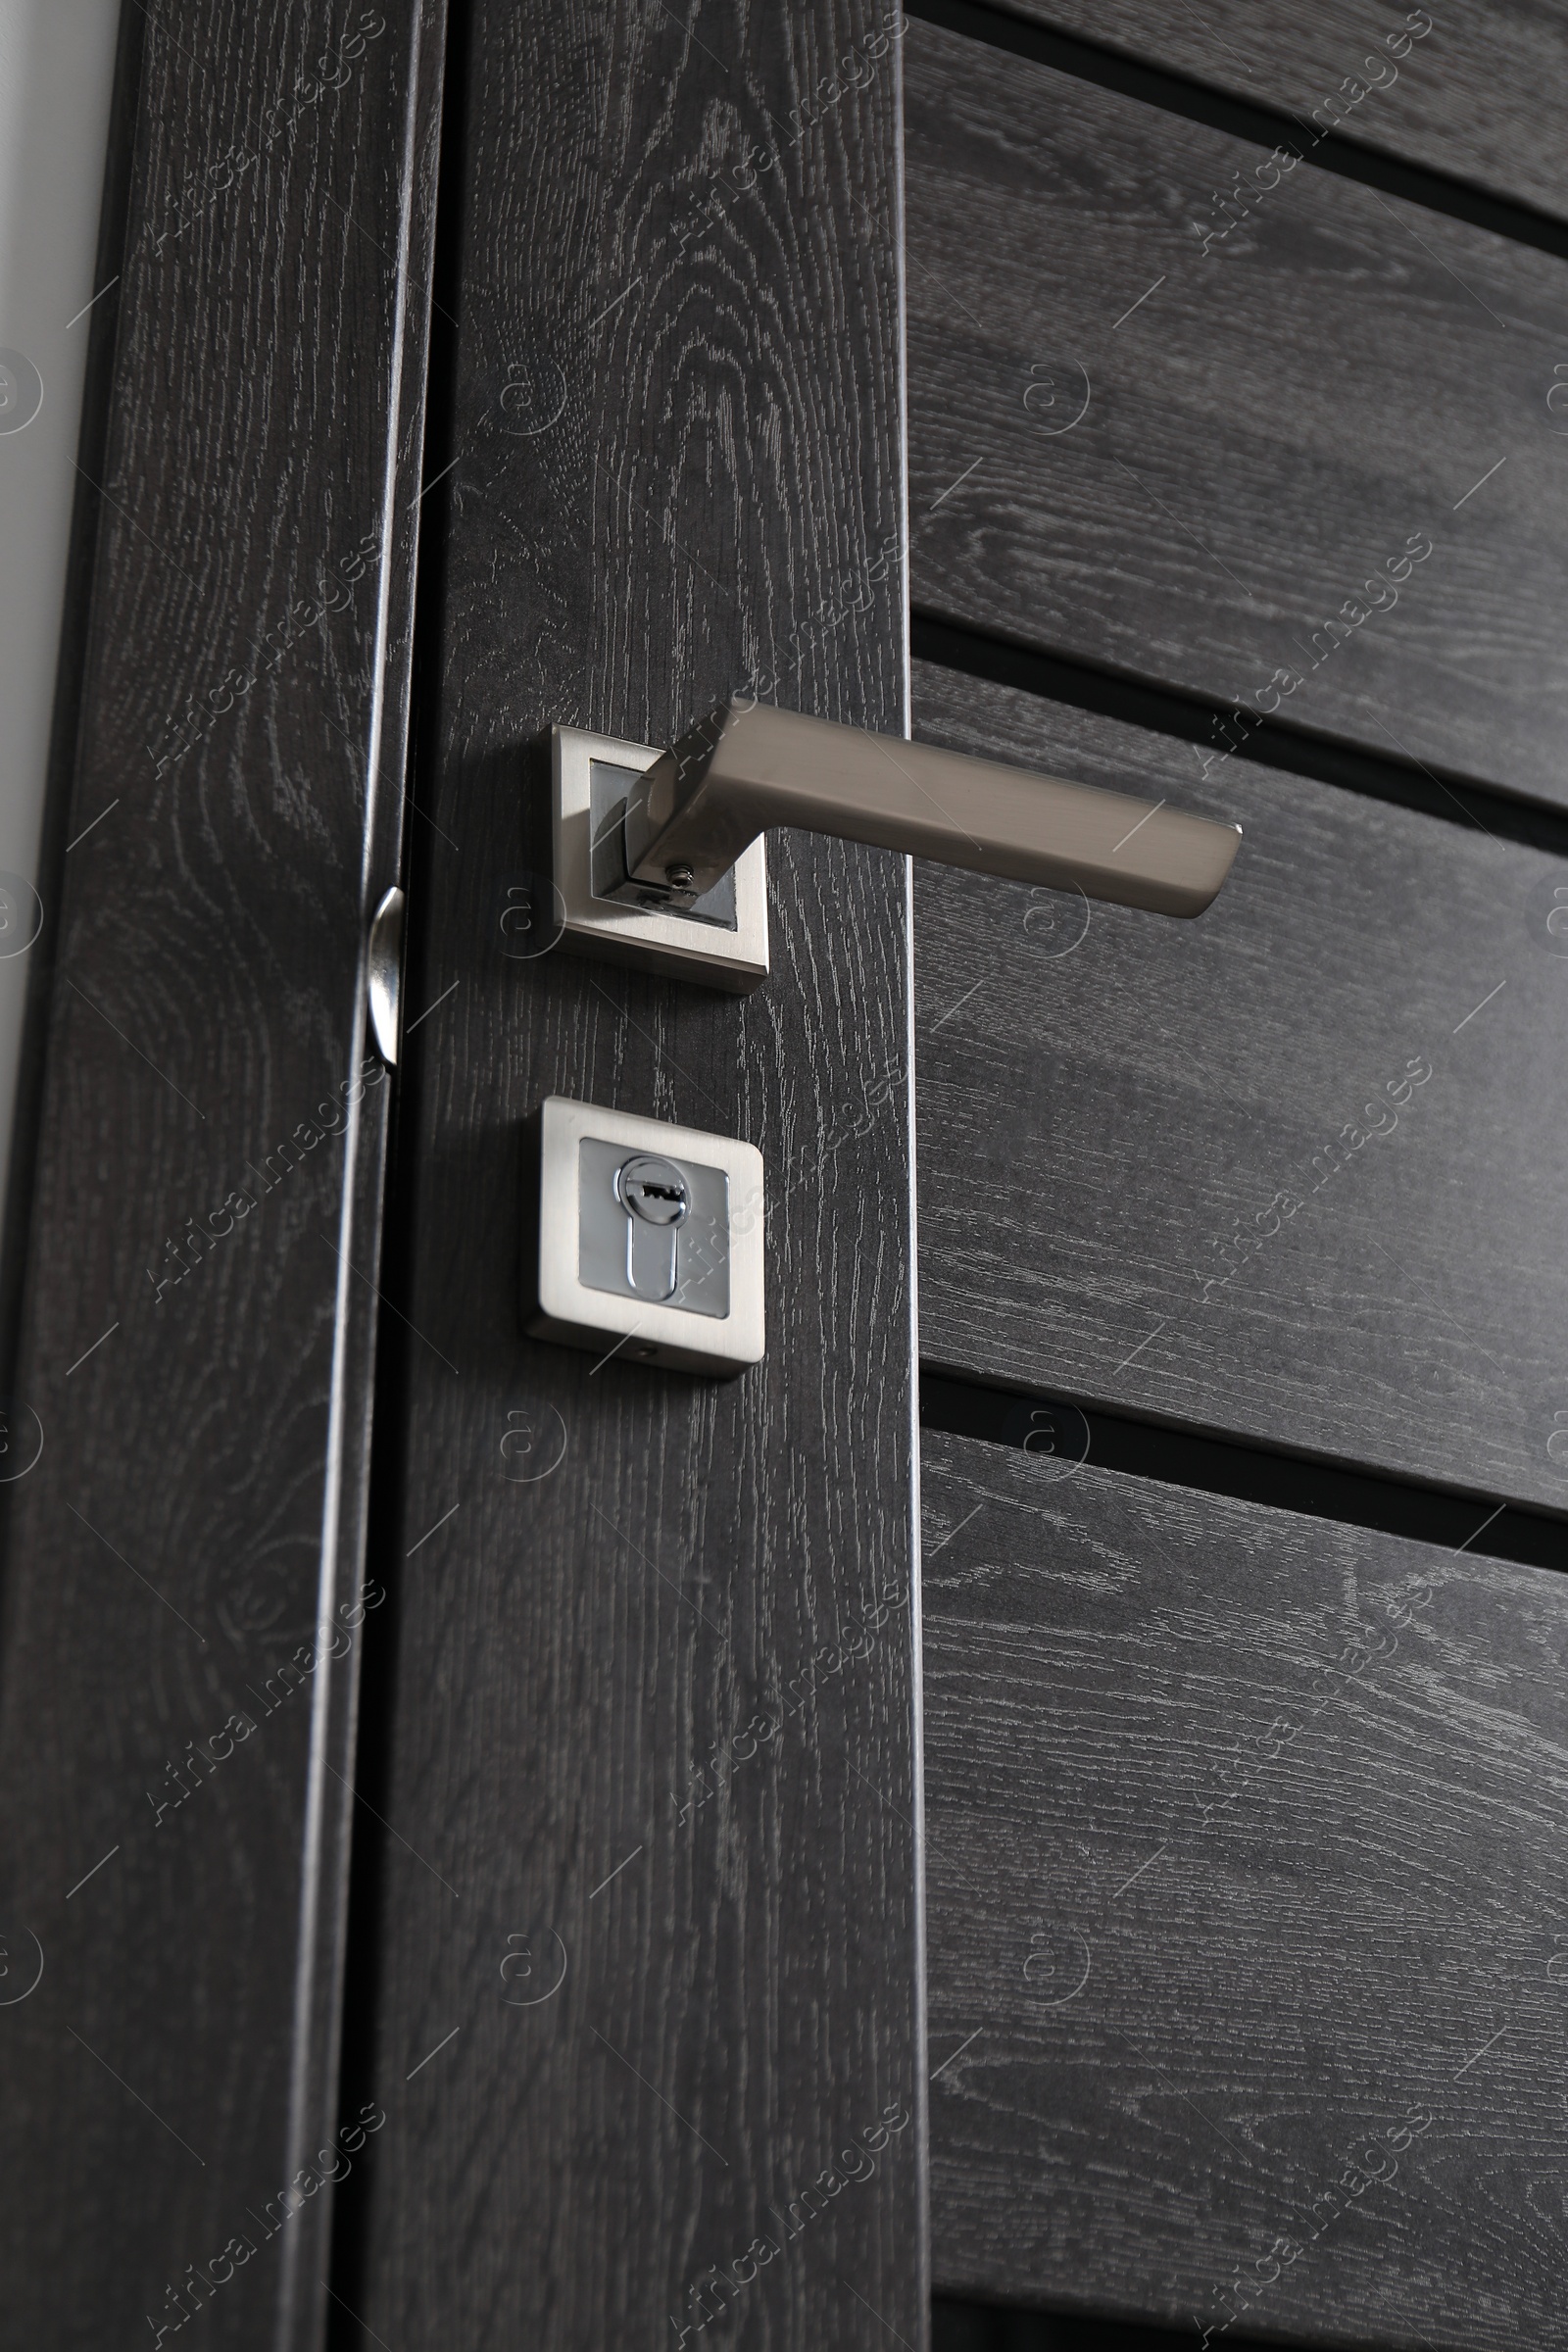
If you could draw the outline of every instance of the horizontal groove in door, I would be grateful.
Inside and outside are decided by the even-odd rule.
[[[1538,87],[1518,92],[1507,124],[1515,143],[1490,152],[1464,137],[1477,112],[1450,47],[1425,52],[1412,40],[1402,74],[1408,92],[1423,68],[1446,69],[1445,89],[1455,115],[1422,142],[1428,153],[1412,158],[1403,121],[1364,99],[1343,108],[1350,137],[1311,120],[1341,94],[1337,75],[1302,80],[1296,111],[1285,97],[1286,79],[1278,61],[1282,46],[1327,13],[1318,0],[1312,12],[1245,0],[1247,32],[1264,65],[1268,96],[1260,101],[1257,82],[1245,97],[1215,85],[1237,71],[1238,51],[1212,32],[1212,11],[1172,11],[1163,0],[1019,0],[1013,11],[963,0],[910,0],[909,16],[1270,150],[1283,143],[1320,169],[1549,253],[1568,258],[1568,220],[1559,217],[1568,201],[1554,116]],[[1363,21],[1334,32],[1341,77],[1386,41]],[[1544,133],[1542,169],[1519,172],[1518,138]],[[1512,182],[1504,194],[1474,183],[1467,172]],[[1076,15],[1095,27],[1096,39],[1062,26]],[[1162,61],[1176,55],[1202,68],[1198,75]],[[1561,72],[1561,51],[1544,43],[1544,61]],[[1524,9],[1514,10],[1521,30],[1529,24]],[[1393,16],[1388,30],[1397,35],[1400,20]]]
[[[911,612],[911,651],[915,660],[1164,734],[1207,750],[1235,716],[1235,708],[1100,667],[1086,661],[1045,652],[916,610]],[[1270,717],[1248,725],[1243,740],[1247,760],[1255,764],[1307,777],[1568,858],[1568,813],[1509,798],[1457,777],[1446,779],[1435,769],[1377,755]]]
[[[941,2296],[933,2298],[931,2352],[1193,2352],[1193,2331],[1141,2326],[1055,2312],[1044,2312],[962,2301]],[[1225,2331],[1224,2352],[1265,2352],[1260,2340]]]
[[[1189,924],[917,863],[915,873],[922,1356],[953,1375],[1359,1467],[1378,1475],[1556,1511],[1568,1506],[1568,1270],[1560,1244],[1568,1214],[1562,1104],[1568,1098],[1568,963],[1544,926],[1568,863],[1237,759],[1196,782],[1169,737],[918,662],[913,673],[915,736],[978,755],[1172,803],[1244,827],[1237,866],[1209,912]]]
[[[1105,1470],[1429,1544],[1440,1548],[1555,1570],[1568,1569],[1568,1524],[1563,1519],[1328,1463],[1090,1408],[1068,1398],[992,1389],[926,1368],[920,1384],[921,1428],[1029,1452],[1058,1466],[1063,1482],[1086,1460]]]
[[[1568,376],[1562,337],[1568,264],[1317,171],[1282,177],[1224,241],[1194,216],[1258,150],[1194,122],[932,27],[912,24],[906,43],[912,596],[925,612],[1341,739],[1525,799],[1568,806],[1561,746],[1568,708],[1568,657],[1557,622],[1568,507]],[[1234,741],[1234,721],[1209,746],[1217,760]]]
[[[932,1433],[923,1443],[925,1690],[934,2278],[941,2292],[1101,2311],[1285,2340],[1525,2352],[1561,2340],[1563,1974],[1568,1892],[1560,1823],[1568,1800],[1568,1586],[1539,1571],[1113,1474],[1089,1463],[1064,1485],[1037,1458]]]

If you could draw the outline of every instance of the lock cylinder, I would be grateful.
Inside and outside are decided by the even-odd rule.
[[[626,1275],[632,1293],[660,1301],[672,1298],[678,1286],[679,1231],[691,1214],[691,1188],[685,1175],[669,1159],[639,1153],[616,1169],[613,1181],[615,1196],[626,1212]]]

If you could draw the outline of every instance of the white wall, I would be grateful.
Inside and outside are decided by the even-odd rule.
[[[52,710],[89,318],[76,317],[99,290],[93,282],[120,0],[0,0],[0,1186],[8,1164],[28,955],[19,950],[37,924],[34,884]]]

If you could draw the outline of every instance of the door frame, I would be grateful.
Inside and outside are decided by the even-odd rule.
[[[366,1027],[368,916],[399,872],[445,0],[261,11],[232,0],[152,14],[132,2],[122,18],[39,889],[46,920],[36,946],[6,1234],[6,1389],[37,1459],[0,1490],[5,1563],[0,1741],[29,1802],[9,1824],[3,1882],[14,1927],[42,1956],[38,1985],[10,2015],[20,2131],[10,2147],[8,2300],[39,2341],[171,2331],[201,2310],[221,2340],[301,2348],[320,2340],[330,2221],[318,2151],[334,2143],[353,1762],[370,1408],[389,1088]]]

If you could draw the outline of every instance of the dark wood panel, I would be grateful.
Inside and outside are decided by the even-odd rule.
[[[1568,263],[1298,164],[1223,241],[1200,242],[1209,191],[1259,160],[1249,143],[923,24],[908,33],[911,487],[916,606],[1093,662],[1554,804],[1568,802],[1559,750],[1568,699],[1568,663],[1554,620],[1568,502],[1568,420],[1557,412]]]
[[[773,975],[749,1001],[554,956],[509,962],[498,927],[498,878],[528,863],[524,744],[552,720],[662,742],[762,662],[799,707],[902,733],[905,720],[897,54],[864,2],[681,23],[639,6],[516,8],[485,0],[473,12],[464,153],[461,282],[440,295],[460,320],[432,810],[414,882],[420,942],[408,1101],[411,1193],[402,1407],[383,1421],[401,1619],[387,1718],[382,1897],[363,1948],[379,1985],[365,2089],[388,2104],[345,2300],[397,2352],[457,2343],[559,2347],[694,2341],[722,2314],[726,2342],[769,2349],[924,2340],[923,2088],[916,1901],[906,870],[896,858],[795,839],[771,851]],[[753,1140],[767,1162],[767,1360],[722,1386],[526,1341],[518,1317],[523,1122],[552,1091]],[[808,97],[853,48],[860,86],[823,109]]]
[[[1200,786],[1186,774],[1187,745],[922,663],[916,666],[916,733],[957,748],[1157,798],[1243,825],[1243,848],[1226,887],[1205,916],[1186,924],[923,865],[916,867],[922,1355],[933,1365],[1547,1507],[1568,1508],[1568,1282],[1556,1241],[1568,1216],[1563,1102],[1568,1085],[1568,960],[1544,926],[1568,864],[1462,826],[1229,759]]]
[[[1561,1677],[1568,1587],[1555,1575],[1165,1487],[953,1438],[926,1437],[924,1488],[934,2271],[939,2287],[1144,2317],[1213,2333],[1500,2352],[1566,2342],[1560,2284],[1568,2239],[1561,2064],[1568,1931],[1563,1840],[1568,1717]]]
[[[103,301],[120,309],[102,446],[83,443],[97,525],[69,807],[50,818],[60,852],[41,883],[51,953],[39,1127],[18,1184],[27,1266],[5,1434],[4,1663],[0,1696],[8,2126],[4,2155],[4,2304],[16,2339],[62,2345],[149,2342],[200,2310],[210,2343],[299,2352],[318,2341],[333,2133],[352,1733],[386,1089],[364,1035],[364,941],[368,910],[397,873],[442,9],[390,0],[376,13],[313,5],[282,11],[232,5],[161,11],[124,100],[135,116],[127,216]]]
[[[1332,126],[1334,135],[1464,179],[1561,219],[1568,218],[1568,182],[1555,126],[1568,103],[1568,14],[1551,0],[1491,0],[1483,12],[1412,9],[1395,0],[1315,0],[1309,9],[1293,9],[1282,0],[1207,0],[1201,11],[1166,9],[1156,0],[998,0],[1008,13],[1119,49],[1138,60],[1175,70],[1248,102],[1284,109],[1303,122],[1310,138]]]

